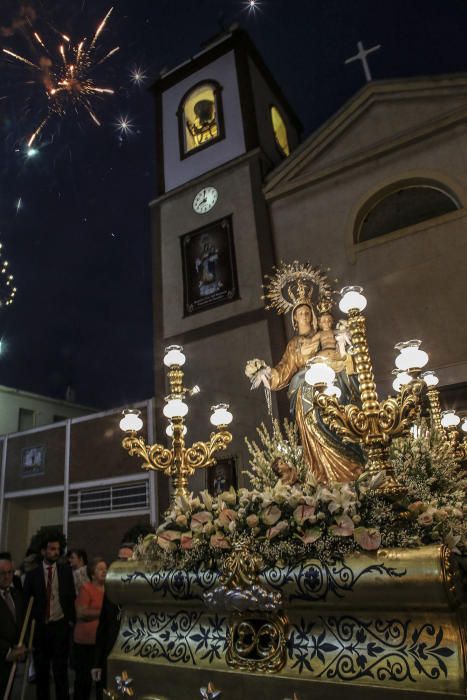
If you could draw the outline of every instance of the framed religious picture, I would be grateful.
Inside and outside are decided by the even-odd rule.
[[[45,446],[35,446],[22,449],[21,456],[21,476],[24,477],[35,476],[44,474],[45,466],[45,455],[46,451]]]
[[[239,297],[232,225],[232,217],[229,216],[182,236],[181,241],[184,291],[184,315],[188,316],[234,300]]]
[[[231,486],[237,488],[236,458],[231,456],[232,457],[217,458],[217,462],[214,466],[207,469],[207,490],[212,496],[216,496],[224,491],[228,491]]]

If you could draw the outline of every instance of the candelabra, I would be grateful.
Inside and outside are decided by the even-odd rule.
[[[464,434],[462,441],[460,441],[460,436],[458,430],[461,420],[460,416],[457,415],[454,410],[450,409],[442,412],[440,418],[441,427],[445,430],[446,439],[451,448],[454,457],[460,461],[467,460],[467,444],[465,434],[467,432],[467,418],[463,417],[461,428]]]
[[[428,355],[419,348],[421,341],[408,341],[395,346],[401,352],[396,359],[396,366],[407,373],[410,381],[403,385],[398,396],[380,401],[377,393],[372,364],[367,341],[365,319],[362,313],[367,304],[361,287],[345,287],[341,293],[340,309],[348,315],[353,357],[359,384],[360,403],[342,405],[331,389],[335,376],[334,370],[317,357],[311,363],[304,379],[315,388],[314,401],[320,410],[324,423],[345,442],[361,444],[367,455],[367,470],[372,475],[383,470],[387,476],[381,491],[396,496],[404,491],[397,482],[388,455],[390,442],[395,438],[406,435],[419,413],[424,382],[419,378],[420,369],[428,362]]]
[[[189,390],[183,385],[184,373],[182,369],[186,359],[181,346],[170,346],[165,350],[164,364],[168,369],[167,374],[171,391],[165,399],[164,414],[170,421],[166,431],[171,440],[171,448],[159,444],[147,445],[142,437],[136,435],[143,425],[138,411],[133,409],[125,409],[123,418],[120,422],[120,427],[126,434],[121,444],[132,456],[136,455],[143,458],[143,469],[159,471],[172,478],[173,487],[172,500],[179,496],[188,496],[188,478],[198,469],[210,467],[216,463],[214,455],[228,446],[232,439],[232,434],[226,429],[233,419],[228,404],[221,404],[211,407],[212,413],[210,420],[217,430],[211,434],[208,442],[197,441],[190,447],[185,446],[184,437],[187,431],[184,420],[188,412],[188,406],[184,401],[185,397],[199,392],[199,386]]]
[[[427,396],[429,401],[431,422],[433,428],[439,433],[443,434],[443,428],[441,420],[441,410],[439,398],[439,392],[437,387],[439,380],[435,373],[432,371],[426,371],[420,375],[427,387]]]

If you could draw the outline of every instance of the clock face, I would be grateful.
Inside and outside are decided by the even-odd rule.
[[[201,214],[206,213],[212,209],[216,203],[218,198],[218,193],[216,189],[211,186],[207,186],[198,192],[195,197],[193,201],[193,208],[196,213]]]

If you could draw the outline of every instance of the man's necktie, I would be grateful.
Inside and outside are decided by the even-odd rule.
[[[52,566],[47,566],[47,579],[46,594],[47,598],[46,609],[46,621],[48,621],[50,617],[51,609],[52,585],[53,574],[53,570]]]
[[[3,596],[4,600],[8,607],[14,619],[16,619],[16,610],[13,598],[11,594],[10,589],[6,589],[4,592]]]

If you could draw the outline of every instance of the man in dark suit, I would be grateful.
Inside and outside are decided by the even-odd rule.
[[[23,616],[23,603],[22,594],[13,587],[13,579],[14,572],[11,559],[5,558],[0,558],[0,697],[3,698],[13,663],[24,660],[26,650],[24,645],[18,646]]]
[[[69,566],[57,563],[61,553],[60,541],[49,536],[41,546],[42,563],[26,575],[24,586],[25,604],[33,596],[32,618],[37,622],[34,640],[34,660],[36,675],[37,700],[49,700],[50,696],[49,678],[51,664],[54,678],[56,700],[69,700],[68,673],[68,661],[70,628],[75,619],[75,610],[74,606],[75,592],[72,570]]]

